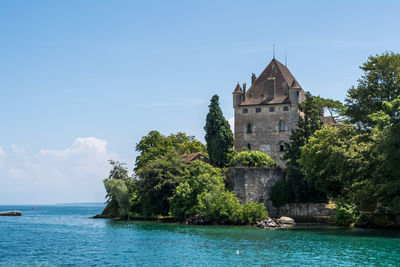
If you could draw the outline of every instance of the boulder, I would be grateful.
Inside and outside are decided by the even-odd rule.
[[[292,218],[283,216],[284,217],[280,217],[280,218],[276,220],[282,224],[287,224],[292,225],[294,224],[294,220]]]
[[[8,211],[4,212],[0,212],[0,216],[20,216],[22,215],[21,211]]]

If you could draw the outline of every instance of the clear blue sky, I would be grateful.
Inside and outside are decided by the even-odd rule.
[[[272,58],[272,43],[276,48],[276,58],[282,62],[287,52],[288,67],[304,89],[325,97],[344,100],[347,89],[356,83],[361,74],[358,66],[367,60],[369,55],[389,51],[399,52],[400,2],[395,1],[109,1],[0,1],[0,203],[46,203],[105,200],[101,181],[107,174],[106,159],[113,158],[125,162],[132,168],[135,157],[134,146],[149,130],[155,129],[165,134],[182,131],[204,140],[203,128],[209,100],[213,94],[219,94],[222,109],[227,119],[233,117],[232,92],[237,82],[250,84],[251,72],[259,74]]]

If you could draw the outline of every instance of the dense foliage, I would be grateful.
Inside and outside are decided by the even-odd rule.
[[[287,168],[287,181],[274,185],[271,191],[271,200],[278,206],[293,202],[326,202],[326,195],[315,187],[313,184],[305,180],[298,161],[301,153],[301,149],[308,141],[315,131],[322,127],[321,115],[323,114],[326,107],[329,107],[332,116],[341,107],[340,102],[311,95],[310,93],[306,93],[306,100],[299,106],[303,114],[298,120],[296,129],[292,131],[289,143],[285,144],[285,152],[283,159],[287,160],[286,166]]]
[[[335,213],[332,217],[333,220],[336,225],[347,226],[357,221],[359,216],[358,213],[357,208],[356,206],[342,201],[343,200],[338,200],[336,204]]]
[[[398,166],[400,159],[400,96],[400,55],[392,53],[385,53],[371,58],[361,67],[365,72],[357,87],[349,90],[346,107],[346,114],[350,123],[340,123],[330,127],[324,127],[316,131],[307,144],[302,147],[299,162],[307,180],[329,196],[341,200],[342,204],[338,206],[336,219],[339,224],[346,224],[355,218],[349,210],[357,208],[361,211],[373,211],[386,212],[400,214],[400,172]]]
[[[383,102],[390,102],[396,99],[400,94],[400,54],[396,54],[392,52],[385,52],[384,54],[369,57],[367,62],[364,63],[360,68],[364,73],[362,77],[358,80],[358,85],[348,90],[346,101],[346,114],[352,123],[355,123],[363,127],[373,127],[375,124],[369,116],[370,115],[382,109]]]
[[[140,154],[136,157],[135,172],[136,172],[142,167],[146,165],[150,161],[155,159],[160,156],[164,156],[171,152],[171,151],[175,151],[179,154],[201,152],[206,155],[207,150],[206,146],[199,141],[195,140],[194,136],[189,136],[185,134],[180,132],[176,134],[170,134],[169,136],[165,136],[154,130],[148,133],[148,135],[144,136],[136,146],[136,150]]]
[[[207,149],[210,160],[212,164],[218,167],[224,167],[228,162],[228,155],[230,150],[233,146],[233,135],[228,122],[224,117],[221,109],[219,105],[219,97],[216,95],[214,95],[211,100],[209,107],[209,111],[206,118],[206,124],[204,128],[206,132],[205,138],[207,145]]]
[[[285,204],[292,202],[292,200],[290,197],[289,186],[287,181],[285,180],[281,180],[276,182],[270,190],[270,198],[272,202],[273,205],[277,207],[283,206]]]
[[[140,212],[147,216],[161,215],[165,216],[169,214],[170,207],[169,200],[173,193],[176,187],[179,183],[184,171],[183,159],[182,156],[175,151],[171,151],[166,155],[161,156],[153,160],[151,160],[145,165],[139,169],[136,173],[139,178],[138,183],[138,193],[140,196]]]
[[[267,167],[271,168],[279,166],[278,165],[268,154],[258,151],[243,151],[233,156],[229,164],[229,166],[239,166],[260,167]]]
[[[184,175],[171,200],[171,214],[177,218],[183,219],[193,215],[199,214],[213,221],[224,223],[244,223],[251,224],[268,216],[268,214],[263,203],[246,203],[241,205],[238,199],[234,193],[230,192],[225,189],[225,177],[222,173],[221,170],[201,161],[195,161],[188,166]]]

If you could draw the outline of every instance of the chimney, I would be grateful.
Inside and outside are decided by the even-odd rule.
[[[253,72],[251,76],[251,80],[252,86],[256,80],[257,79],[255,74]]]

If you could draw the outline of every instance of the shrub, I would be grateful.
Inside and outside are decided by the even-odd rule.
[[[336,225],[347,226],[353,223],[357,222],[358,218],[357,213],[356,206],[344,202],[344,201],[340,200],[336,203],[335,214],[331,216],[331,217]]]
[[[256,222],[268,217],[268,213],[265,207],[264,203],[250,203],[246,202],[246,203],[242,205],[242,223],[249,224],[253,224]]]
[[[238,199],[233,192],[226,191],[218,192],[204,192],[198,196],[199,201],[198,212],[211,219],[220,222],[224,223],[243,224],[253,224],[257,221],[261,220],[268,217],[268,213],[263,203],[250,203],[240,204]]]
[[[268,154],[258,151],[242,151],[234,156],[230,162],[229,166],[240,166],[259,167],[277,167],[278,165]]]
[[[281,180],[279,181],[278,181],[271,187],[270,192],[270,198],[274,206],[279,207],[284,205],[290,202],[290,199],[288,190],[288,186],[286,180]]]

